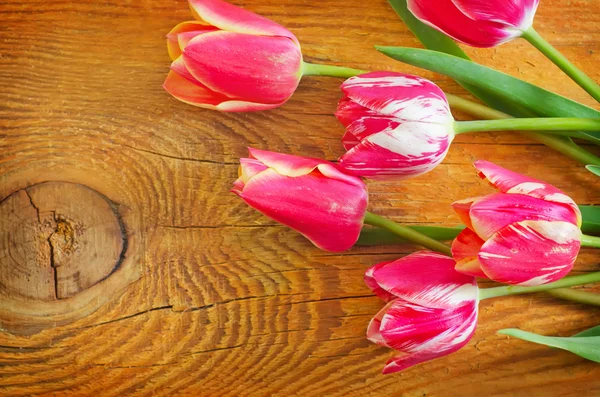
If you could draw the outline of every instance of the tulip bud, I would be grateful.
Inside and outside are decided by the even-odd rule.
[[[463,273],[475,276],[489,278],[502,283],[531,286],[549,283],[564,277],[572,268],[581,246],[581,214],[575,202],[558,189],[545,183],[510,171],[486,161],[476,161],[475,165],[480,177],[488,180],[500,193],[458,201],[453,204],[454,210],[467,227],[455,240],[452,245],[452,254],[457,263],[456,269]]]
[[[444,159],[454,136],[453,126],[454,120],[444,93],[434,83],[416,76],[392,72],[372,72],[350,78],[343,83],[341,88],[345,96],[339,103],[336,116],[347,129],[342,141],[347,152],[339,159],[340,166],[350,174],[373,179],[404,179],[420,175],[433,169]]]
[[[476,328],[478,307],[478,290],[475,278],[459,273],[454,269],[455,263],[452,259],[441,254],[425,251],[420,251],[391,262],[380,263],[368,269],[365,275],[365,282],[378,296],[388,303],[370,322],[367,332],[368,339],[377,344],[397,350],[401,353],[389,360],[383,370],[384,374],[396,372],[420,363],[455,352],[469,342]]]
[[[413,15],[424,23],[436,29],[458,41],[474,47],[493,47],[519,37],[531,27],[540,0],[408,0],[407,5],[409,10]]]
[[[164,87],[171,95],[184,102],[201,107],[225,111],[249,111],[275,108],[286,102],[296,89],[302,75],[302,57],[298,40],[292,33],[274,22],[221,0],[189,0],[192,13],[197,20],[184,22],[176,26],[167,36],[168,51],[173,62]]]
[[[358,239],[366,212],[368,197],[365,183],[359,178],[344,174],[335,164],[322,160],[277,153],[253,149],[249,149],[250,157],[240,159],[241,176],[235,181],[232,191],[239,196],[250,206],[274,220],[292,228],[306,237],[321,249],[334,252],[350,249]]]

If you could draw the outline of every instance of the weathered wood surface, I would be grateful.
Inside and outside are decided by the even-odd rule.
[[[81,1],[2,1],[0,11],[0,199],[38,189],[44,181],[83,185],[105,197],[127,226],[122,230],[100,225],[78,194],[70,193],[72,218],[87,220],[87,235],[70,234],[57,227],[41,237],[63,238],[52,243],[68,246],[67,236],[75,236],[77,243],[113,247],[95,254],[112,261],[119,250],[120,232],[124,230],[130,269],[96,283],[109,268],[98,268],[93,280],[69,273],[71,285],[57,296],[55,269],[38,269],[39,288],[30,306],[17,305],[32,317],[31,324],[19,316],[0,333],[0,395],[106,395],[251,396],[276,395],[335,396],[392,395],[415,396],[559,396],[600,395],[600,366],[570,354],[494,334],[498,328],[515,327],[550,335],[569,335],[600,322],[600,310],[536,295],[482,302],[478,330],[471,342],[459,352],[395,375],[380,376],[381,367],[392,352],[365,340],[365,325],[383,304],[363,285],[362,275],[367,265],[401,256],[414,248],[406,246],[356,248],[344,254],[322,253],[298,235],[250,210],[228,190],[237,173],[237,159],[246,154],[246,146],[334,159],[340,156],[342,127],[332,115],[339,96],[338,79],[307,78],[290,101],[278,110],[248,114],[224,114],[202,110],[177,102],[160,88],[169,66],[164,36],[174,24],[190,18],[185,1]],[[575,163],[516,134],[498,133],[458,137],[444,163],[430,174],[404,183],[370,183],[371,211],[411,224],[457,224],[448,204],[454,200],[491,191],[476,178],[470,163],[476,159],[486,159],[552,182],[582,204],[600,204],[597,180]],[[369,69],[394,69],[421,73],[454,94],[464,91],[444,77],[397,64],[372,50],[374,44],[415,46],[419,45],[384,1],[236,0],[238,4],[282,23],[299,36],[306,60]],[[600,81],[600,1],[544,0],[538,12],[536,28],[593,78]],[[477,60],[593,106],[593,100],[522,40],[490,50],[466,50]],[[0,239],[1,283],[6,280],[9,253],[21,252],[20,263],[49,263],[48,244],[20,236],[28,246],[8,244],[15,238]],[[60,191],[24,202],[20,215],[37,217],[34,207],[48,208]],[[599,270],[596,253],[584,249],[575,271]],[[0,315],[7,317],[9,288],[2,284]],[[52,300],[68,299],[63,313],[53,312]],[[94,299],[84,290],[94,282],[103,292]]]

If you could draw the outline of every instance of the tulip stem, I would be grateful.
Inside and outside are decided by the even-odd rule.
[[[561,288],[565,288],[592,283],[600,282],[600,271],[587,274],[567,277],[565,277],[555,282],[537,286],[505,286],[481,289],[479,292],[479,299],[481,300],[498,297],[512,295],[538,292]]]
[[[592,79],[574,65],[563,55],[555,48],[538,34],[539,33],[532,27],[524,32],[522,36],[557,66],[595,99],[600,103],[600,86]]]
[[[525,130],[534,131],[546,131],[568,136],[579,136],[578,131],[585,131],[600,132],[600,119],[545,117],[547,118],[516,118],[497,120],[456,121],[454,125],[455,133],[458,134],[474,132],[491,131]],[[576,130],[571,132],[568,130]]]
[[[522,131],[521,134],[536,140],[557,151],[583,164],[589,165],[590,164],[600,166],[600,158],[592,153],[579,146],[569,139],[565,137],[561,137],[530,131],[528,132]],[[510,115],[475,102],[450,94],[445,94],[452,109],[466,113],[474,117],[484,119],[504,119],[513,118]]]
[[[367,73],[367,71],[356,69],[350,68],[331,65],[315,64],[303,62],[303,66],[302,71],[303,76],[308,76],[312,75],[321,76],[337,77],[346,78],[352,77],[360,74]]]
[[[582,233],[582,237],[581,244],[582,246],[589,247],[600,248],[600,237],[586,235]]]
[[[367,212],[364,219],[364,223],[369,225],[378,227],[394,233],[403,239],[441,253],[451,256],[451,251],[450,247],[440,242],[417,231],[380,216]]]
[[[600,294],[586,291],[570,289],[571,288],[560,288],[553,290],[547,291],[547,293],[555,297],[580,303],[597,306],[600,306]]]

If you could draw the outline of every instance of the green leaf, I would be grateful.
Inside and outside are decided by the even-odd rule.
[[[531,342],[553,347],[564,349],[589,360],[596,362],[600,362],[600,336],[596,335],[596,331],[587,330],[583,332],[589,332],[593,335],[583,336],[567,337],[552,337],[544,336],[512,328],[513,329],[505,329],[498,331],[498,333],[511,336]]]
[[[600,206],[588,206],[580,205],[579,208],[582,214],[583,221],[581,229],[584,234],[595,235],[600,235]]]
[[[451,38],[419,21],[408,9],[406,0],[387,0],[394,10],[411,31],[421,42],[428,49],[445,53],[459,57],[471,61],[468,56]],[[536,114],[512,103],[508,102],[473,85],[460,80],[456,79],[457,82],[486,104],[494,108],[517,117],[531,117],[536,115]]]
[[[376,47],[379,51],[396,60],[449,76],[458,80],[472,84],[484,90],[521,105],[540,115],[551,117],[565,117],[600,118],[600,113],[594,109],[514,77],[509,75],[458,57],[429,50],[401,47]]]
[[[370,246],[377,245],[388,245],[395,244],[406,243],[408,242],[395,234],[386,230],[373,227],[363,227],[356,245]],[[464,226],[450,227],[420,226],[408,226],[412,229],[426,235],[439,241],[453,240],[464,228]]]
[[[589,329],[581,332],[577,334],[573,335],[573,337],[585,337],[596,336],[600,336],[600,325],[598,326],[596,326]]]
[[[600,176],[600,166],[592,165],[587,165],[586,168],[591,172],[597,176]]]

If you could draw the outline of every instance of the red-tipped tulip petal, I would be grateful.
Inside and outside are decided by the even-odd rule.
[[[482,239],[487,240],[499,230],[511,224],[527,220],[563,221],[577,225],[577,218],[570,207],[560,204],[544,200],[521,194],[515,194],[495,193],[482,198],[476,201],[470,208],[470,217],[473,229]]]
[[[431,0],[408,0],[407,5],[409,10],[420,20],[426,24],[448,35],[456,40],[475,47],[493,47],[520,36],[530,27],[536,10],[524,7],[524,3],[531,3],[531,1],[511,0],[436,0],[434,5]],[[519,11],[514,7],[520,7]]]
[[[507,226],[498,232],[482,246],[479,257],[482,269],[488,277],[496,281],[511,284],[530,286],[544,284],[558,280],[567,274],[573,266],[581,245],[581,232],[577,226],[569,222],[524,221]]]
[[[388,72],[371,72],[362,75],[351,77],[342,84],[341,88],[345,95],[359,105],[380,114],[392,116],[401,120],[410,121],[426,121],[432,123],[448,124],[450,112],[446,97],[442,90],[433,83],[425,79],[415,76],[400,73]]]
[[[504,23],[517,29],[526,30],[532,25],[534,16],[538,6],[539,0],[452,0],[455,5],[468,17],[474,20]]]
[[[475,232],[469,229],[465,229],[456,237],[452,244],[452,254],[453,258],[456,262],[455,269],[460,273],[476,277],[487,278],[486,274],[482,270],[478,259],[478,255],[481,248],[485,241],[480,238]]]
[[[406,122],[391,130],[386,130],[370,135],[351,149],[339,159],[340,166],[349,173],[359,176],[376,179],[403,179],[420,175],[429,171],[439,164],[446,156],[451,141],[449,137],[447,128],[443,125],[430,123]]]
[[[214,91],[219,92],[235,100],[267,104],[279,104],[285,102],[293,93],[299,82],[302,57],[298,48],[289,38],[280,37],[255,36],[232,32],[219,31],[203,34],[192,39],[184,49],[183,57],[187,68],[194,77]]]
[[[222,0],[189,0],[190,7],[195,18],[206,22],[223,30],[253,35],[274,36],[278,36],[287,37],[297,43],[296,37],[290,32],[282,26],[268,19]]]
[[[220,94],[216,93],[205,87],[199,84],[195,84],[188,79],[171,70],[168,75],[163,85],[164,89],[176,98],[191,105],[213,109],[218,105],[227,100],[227,98]]]
[[[572,210],[578,220],[576,224],[581,225],[581,213],[575,202],[561,191],[553,186],[546,183],[517,173],[506,169],[487,161],[480,160],[473,163],[482,179],[486,179],[490,184],[503,193],[514,194],[522,194],[548,201],[566,205]]]
[[[381,299],[387,302],[389,302],[397,297],[396,296],[388,292],[381,287],[378,283],[374,277],[374,271],[392,262],[390,261],[388,262],[382,262],[375,265],[371,267],[365,272],[364,279],[366,285]],[[379,330],[379,327],[376,329]]]
[[[183,49],[187,43],[192,38],[203,33],[218,30],[214,27],[210,26],[198,21],[186,21],[175,26],[167,35],[167,46],[169,55],[173,61],[180,57]],[[180,39],[180,34],[185,34],[186,39],[182,42]]]
[[[477,286],[474,278],[455,272],[455,261],[451,258],[441,254],[427,251],[422,251],[414,253],[396,261],[376,265],[366,272],[372,274],[373,280],[378,287],[397,297],[414,304],[435,308],[452,308],[477,299]]]

